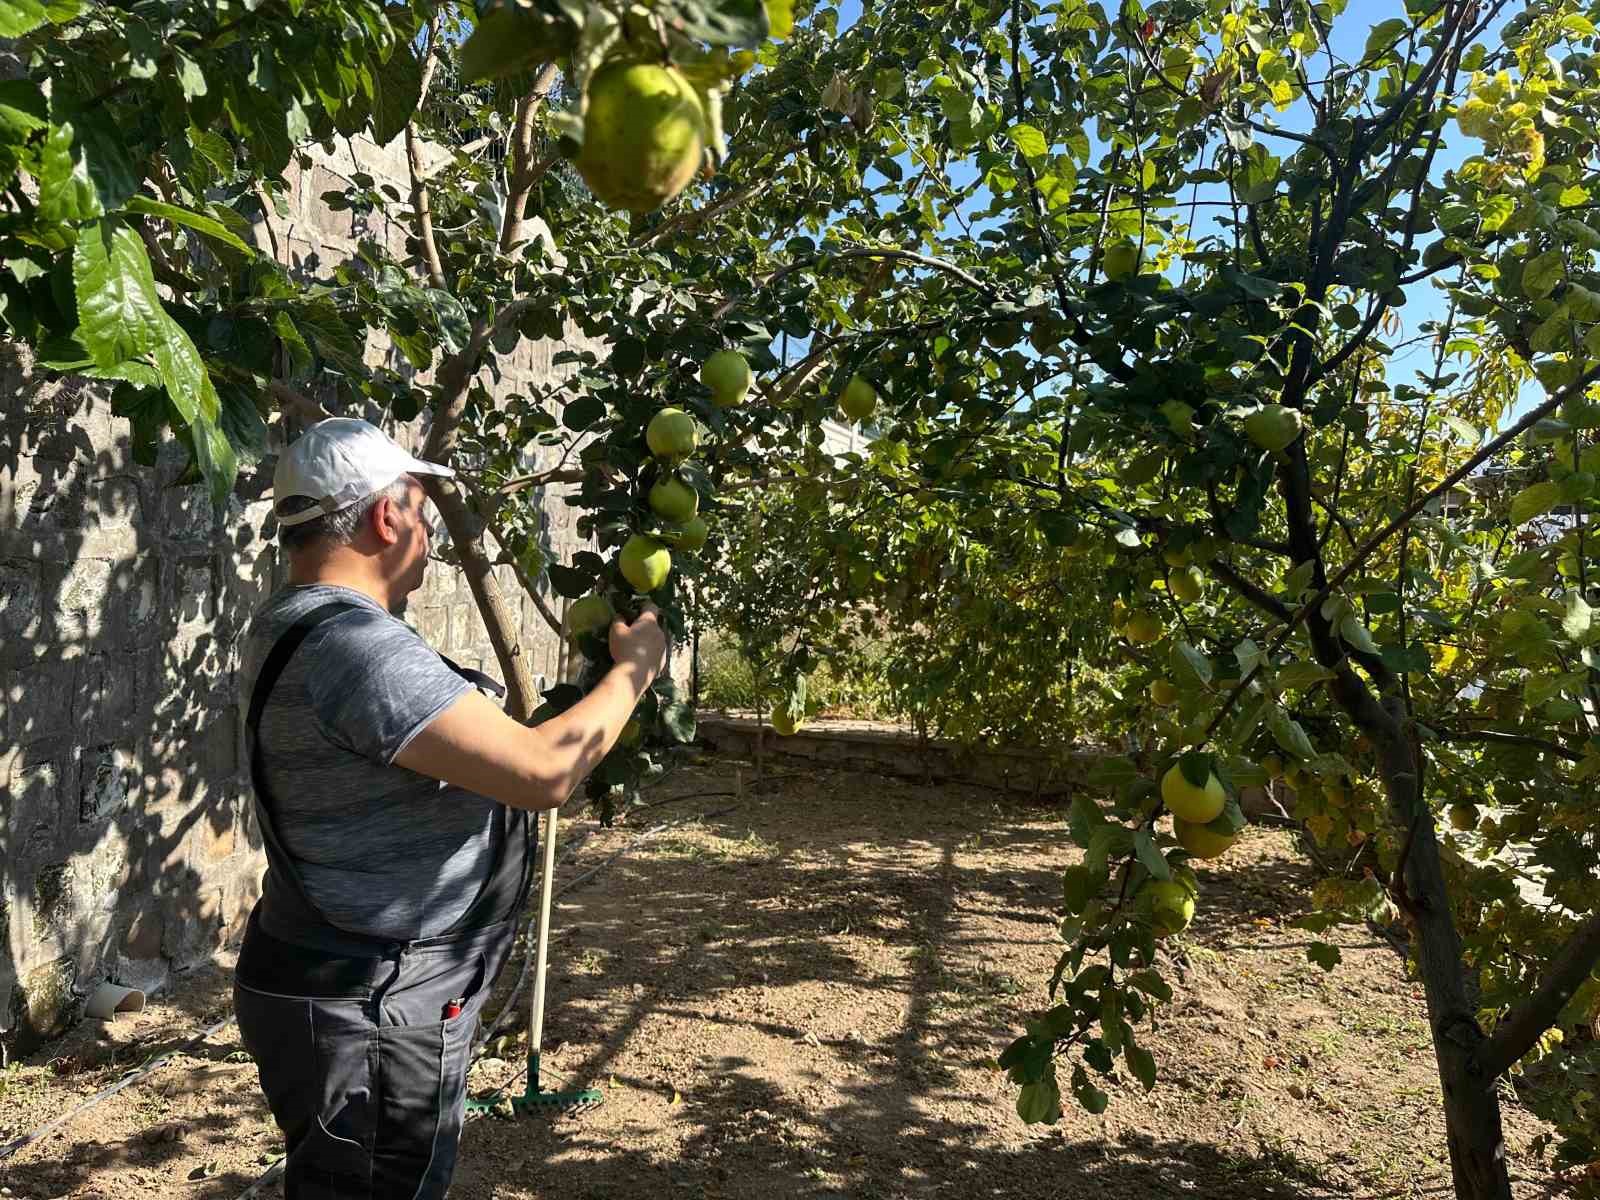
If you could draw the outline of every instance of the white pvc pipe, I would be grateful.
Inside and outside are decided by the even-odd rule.
[[[551,808],[546,813],[541,880],[540,906],[535,971],[530,1006],[530,1053],[536,1055],[541,1052],[544,1017],[546,974],[554,876],[557,821],[557,809]]]

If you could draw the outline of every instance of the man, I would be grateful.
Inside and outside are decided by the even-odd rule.
[[[664,662],[667,645],[654,610],[609,629],[615,666],[580,703],[535,729],[512,720],[457,669],[393,614],[424,579],[431,534],[419,475],[452,476],[450,469],[418,460],[366,421],[338,418],[317,422],[283,453],[274,476],[274,509],[289,564],[289,584],[270,598],[252,620],[242,654],[241,697],[268,870],[238,958],[234,999],[241,1034],[287,1144],[286,1195],[292,1200],[441,1197],[448,1188],[457,1154],[472,1033],[493,979],[505,962],[528,883],[533,811],[560,805],[607,753]]]

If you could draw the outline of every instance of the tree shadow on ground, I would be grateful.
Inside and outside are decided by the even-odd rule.
[[[1189,1132],[1101,1131],[1086,1121],[1025,1129],[1009,1111],[1015,1093],[993,1069],[971,1070],[1016,1035],[1029,1008],[1042,1007],[1041,948],[1051,946],[1061,864],[1072,857],[1057,806],[1006,805],[848,774],[817,775],[809,794],[760,796],[733,813],[645,843],[561,903],[555,924],[562,938],[552,971],[546,1042],[567,1079],[605,1083],[621,1115],[559,1122],[476,1120],[467,1127],[453,1197],[683,1195],[771,1200],[775,1197],[1003,1196],[1023,1200],[1094,1194],[1202,1199],[1349,1196],[1348,1183],[1302,1156],[1210,1142]],[[1297,906],[1312,875],[1280,859],[1203,868],[1202,939]],[[130,1142],[11,1171],[12,1186],[56,1196],[150,1155]],[[817,984],[891,1015],[861,1036],[832,1026],[828,1011],[798,1012],[781,998]],[[645,1060],[657,1022],[693,1022],[700,1050],[666,1063]],[[233,1200],[254,1176],[232,1167],[194,1187],[200,1200]],[[771,1057],[809,1036],[816,1052],[774,1079]],[[724,782],[732,763],[692,771],[682,789]],[[232,1033],[204,1051],[207,1059],[227,1058]],[[261,1107],[250,1078],[244,1078],[238,1103]],[[194,1000],[197,1025],[224,995]],[[1172,1092],[1180,1105],[1184,1064],[1175,1061]],[[686,1100],[666,1104],[680,1078]],[[581,971],[586,955],[602,966]]]

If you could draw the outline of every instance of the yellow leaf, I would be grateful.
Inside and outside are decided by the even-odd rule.
[[[765,6],[768,19],[770,36],[774,39],[783,39],[792,35],[794,27],[794,9],[793,0],[765,0]]]

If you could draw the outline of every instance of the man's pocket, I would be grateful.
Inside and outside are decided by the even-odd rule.
[[[379,1194],[415,1195],[420,1199],[444,1196],[455,1167],[463,1118],[472,1035],[487,995],[487,959],[476,952],[462,962],[449,962],[447,956],[407,961],[397,987],[386,991],[379,1006],[380,1025],[377,1031],[377,1132],[373,1157],[374,1183]],[[460,1014],[445,1018],[446,1005],[461,1001]]]
[[[362,1001],[317,999],[265,991],[236,982],[234,996],[241,1039],[257,1064],[262,1090],[287,1143],[286,1192],[297,1200],[346,1200],[371,1194],[376,1111],[373,1087],[376,1033]]]

